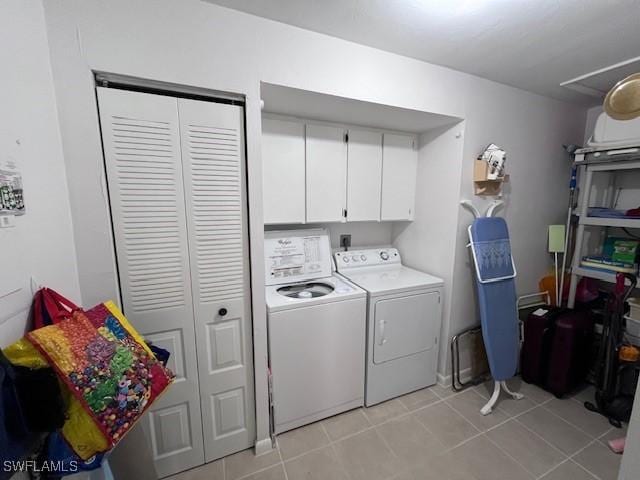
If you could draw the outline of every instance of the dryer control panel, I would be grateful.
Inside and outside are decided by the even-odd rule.
[[[387,248],[361,249],[335,252],[334,255],[337,271],[342,271],[351,270],[357,268],[376,266],[391,265],[397,266],[401,264],[401,258],[397,248]]]

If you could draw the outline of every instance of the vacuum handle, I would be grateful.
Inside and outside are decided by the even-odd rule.
[[[626,302],[629,297],[637,285],[637,276],[629,273],[617,273],[617,277],[616,279],[619,283],[621,278],[623,293],[622,299],[623,303]],[[625,291],[624,289],[625,279],[629,281],[630,284]]]
[[[616,273],[616,285],[614,290],[616,297],[620,299],[622,303],[626,302],[638,283],[638,277],[629,273]],[[629,280],[629,285],[627,288],[625,285],[625,280]]]

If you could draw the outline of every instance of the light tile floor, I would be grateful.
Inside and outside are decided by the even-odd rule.
[[[278,437],[278,449],[259,457],[247,450],[175,476],[171,480],[518,480],[616,480],[621,457],[611,452],[606,444],[607,439],[623,436],[625,431],[612,428],[605,418],[588,411],[581,405],[584,400],[593,398],[593,390],[589,386],[567,399],[559,400],[541,389],[514,379],[510,384],[511,388],[525,394],[525,399],[518,401],[502,397],[493,413],[483,418],[478,411],[489,396],[491,385],[481,385],[456,394],[449,389],[437,386],[415,392],[370,408],[360,408],[283,434]]]

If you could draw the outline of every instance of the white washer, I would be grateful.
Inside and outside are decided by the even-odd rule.
[[[322,229],[265,232],[266,301],[268,316],[269,342],[269,356],[273,387],[273,408],[275,433],[279,433],[364,405],[364,374],[366,333],[366,292],[333,272],[328,231]]]
[[[438,340],[441,324],[441,304],[443,279],[403,266],[400,255],[396,248],[378,248],[374,249],[335,252],[336,267],[339,273],[368,292],[366,390],[364,403],[368,406],[435,384],[438,352]]]

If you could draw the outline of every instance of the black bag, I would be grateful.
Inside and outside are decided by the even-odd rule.
[[[567,310],[557,317],[549,357],[548,373],[546,379],[546,389],[555,395],[560,397],[570,392],[582,384],[586,379],[590,364],[590,356],[593,339],[594,320],[588,311],[573,311]]]
[[[64,425],[66,410],[57,377],[52,368],[33,369],[13,365],[0,350],[0,461],[22,459],[28,453],[31,446],[38,441],[40,434],[53,432]]]
[[[57,376],[52,368],[33,369],[20,366],[13,366],[16,373],[15,385],[18,397],[28,430],[33,433],[50,433],[64,426],[66,410]]]
[[[544,386],[548,371],[550,353],[555,327],[556,320],[565,310],[555,307],[544,307],[543,309],[539,309],[529,315],[524,322],[524,331],[520,365],[521,375],[525,382]]]
[[[25,420],[19,400],[15,384],[16,373],[12,365],[0,350],[0,460],[3,465],[5,461],[18,460],[28,453],[28,448],[32,440],[32,436],[29,431]],[[0,479],[9,478],[1,469],[0,471]]]
[[[559,397],[568,393],[585,381],[588,371],[594,320],[590,313],[554,307],[544,307],[545,312],[534,312],[524,321],[524,339],[521,352],[521,375],[525,382],[535,384]]]

